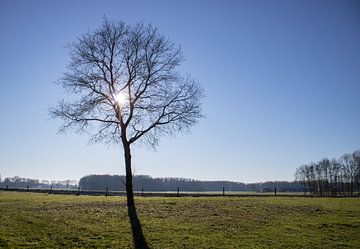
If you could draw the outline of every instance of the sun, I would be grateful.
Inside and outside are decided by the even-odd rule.
[[[126,103],[127,99],[124,93],[120,92],[116,94],[114,98],[115,102],[119,105],[122,106]]]

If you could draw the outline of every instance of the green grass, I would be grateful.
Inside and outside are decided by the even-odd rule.
[[[360,198],[336,198],[270,197],[220,197],[136,198],[138,214],[146,241],[150,248],[360,248]],[[9,192],[0,192],[0,247],[19,248],[17,247],[39,248],[133,248],[132,234],[126,207],[125,197],[115,197],[71,196]]]

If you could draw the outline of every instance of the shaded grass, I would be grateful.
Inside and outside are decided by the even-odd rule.
[[[341,198],[263,197],[192,197],[176,198],[156,197],[148,198],[136,198],[138,215],[147,244],[151,248],[360,248],[360,198]],[[126,206],[126,199],[121,197],[85,196],[72,196],[7,192],[0,192],[0,247],[62,248],[133,248],[132,234]]]

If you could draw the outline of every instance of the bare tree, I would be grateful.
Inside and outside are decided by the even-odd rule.
[[[321,184],[324,193],[327,195],[329,194],[329,182],[330,174],[329,174],[331,163],[329,159],[325,158],[324,158],[318,163],[321,171],[321,180],[322,178]]]
[[[151,25],[138,24],[133,26],[126,25],[122,22],[112,22],[105,20],[98,30],[83,35],[75,42],[69,45],[71,56],[67,71],[59,82],[68,93],[75,95],[69,102],[62,100],[57,107],[50,109],[52,117],[64,119],[64,123],[60,130],[64,131],[72,127],[79,133],[88,132],[91,136],[91,142],[121,143],[123,148],[125,161],[127,202],[128,206],[134,206],[131,160],[131,145],[140,140],[152,146],[156,146],[160,137],[164,135],[171,135],[180,131],[187,131],[202,116],[200,100],[203,96],[203,90],[198,83],[188,76],[183,76],[177,69],[184,59],[180,48],[160,34],[157,29]]]
[[[295,176],[295,181],[296,181],[303,185],[304,189],[304,193],[306,196],[306,185],[307,185],[309,180],[308,179],[307,165],[303,165],[296,169]]]
[[[360,150],[357,150],[353,152],[353,157],[356,169],[356,175],[355,179],[356,183],[356,187],[359,194],[360,187],[359,189],[360,185]]]
[[[349,189],[349,194],[353,195],[354,183],[356,175],[356,165],[352,154],[344,154],[341,158],[344,175],[346,178],[347,183],[350,184]]]
[[[336,195],[340,192],[339,181],[341,181],[341,176],[340,178],[341,170],[341,165],[338,160],[334,158],[334,159],[331,160],[331,164],[329,170],[330,178],[331,192],[332,196],[334,196]]]

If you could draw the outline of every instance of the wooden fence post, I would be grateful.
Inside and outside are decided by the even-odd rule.
[[[108,195],[108,187],[106,187],[105,197],[109,196]]]
[[[78,187],[77,196],[81,195],[80,194],[80,186]]]
[[[223,196],[225,196],[225,188],[223,186],[222,190],[223,192]]]
[[[179,186],[177,189],[177,196],[179,197],[180,196],[179,193]]]

